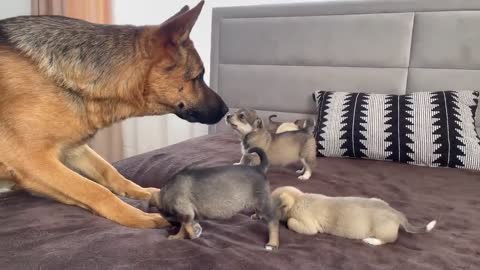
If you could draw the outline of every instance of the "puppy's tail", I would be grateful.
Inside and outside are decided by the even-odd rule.
[[[265,175],[268,169],[269,165],[269,163],[268,158],[266,154],[261,148],[257,147],[253,147],[248,150],[248,153],[255,153],[259,156],[260,160],[260,164],[255,166],[255,167],[261,171],[262,171]]]
[[[277,123],[275,124],[280,123],[271,119],[274,118],[276,118],[278,116],[275,114],[271,115],[268,117],[269,122],[272,123]]]
[[[400,217],[400,224],[406,232],[411,233],[426,233],[431,231],[436,225],[437,221],[435,220],[430,221],[427,225],[423,226],[415,226],[411,224],[405,216],[406,215],[401,214]]]

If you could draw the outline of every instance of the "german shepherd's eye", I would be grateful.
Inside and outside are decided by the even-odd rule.
[[[243,120],[245,116],[244,115],[242,112],[240,115],[239,113],[239,119]]]

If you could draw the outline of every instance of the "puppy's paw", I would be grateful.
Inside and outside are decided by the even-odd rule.
[[[254,214],[249,217],[253,220],[260,220],[261,218],[261,217],[257,215],[259,214],[254,213],[256,214]]]
[[[238,163],[233,163],[233,165],[242,165],[242,163],[240,162],[236,162]]]
[[[194,235],[193,234],[192,239],[195,239],[200,237],[203,231],[203,229],[199,223],[195,223],[192,227],[193,227],[193,231]]]
[[[304,173],[304,169],[299,169],[301,170],[296,170],[296,173],[299,174],[303,174]]]
[[[385,244],[382,240],[375,238],[364,238],[366,239],[362,239],[362,241],[368,244],[375,246],[377,246]]]
[[[273,251],[278,249],[278,245],[268,244],[266,244],[265,247],[266,250],[269,251]]]
[[[304,174],[300,176],[299,175],[298,179],[304,181],[309,180],[310,179],[310,175],[306,175]]]
[[[298,177],[298,179],[303,181],[308,180],[309,180],[312,174],[310,170],[305,170],[305,171],[302,175]]]

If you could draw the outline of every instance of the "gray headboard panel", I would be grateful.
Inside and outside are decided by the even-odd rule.
[[[360,91],[401,94],[418,91],[447,90],[480,90],[480,1],[466,0],[349,0],[336,0],[311,3],[214,8],[212,22],[211,87],[217,90],[231,108],[248,107],[256,109],[263,115],[275,113],[286,119],[293,119],[314,113],[315,107],[310,94],[315,90],[344,91]],[[221,124],[211,128],[210,133],[222,128]]]

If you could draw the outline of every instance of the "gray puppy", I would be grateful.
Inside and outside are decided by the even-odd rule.
[[[193,239],[199,237],[202,229],[195,219],[227,219],[243,210],[254,209],[256,213],[253,217],[266,220],[268,224],[269,234],[269,240],[265,247],[268,251],[277,248],[279,244],[279,223],[276,208],[271,201],[269,183],[265,176],[269,163],[264,151],[258,148],[252,148],[247,152],[257,154],[261,161],[258,166],[232,165],[193,169],[185,169],[169,180],[159,193],[154,194],[153,202],[158,207],[160,212],[167,216],[171,215],[175,221],[181,223],[181,227],[178,233],[169,237],[171,239],[182,239],[186,238]]]
[[[271,165],[276,165],[283,166],[300,161],[304,165],[302,169],[297,171],[300,175],[297,179],[304,180],[308,180],[311,176],[313,168],[316,162],[316,143],[313,135],[311,129],[313,121],[305,121],[299,124],[304,125],[298,130],[273,134],[265,128],[261,119],[257,118],[249,128],[242,128],[241,133],[243,134],[241,139],[242,143],[242,157],[239,164],[244,164],[255,163],[252,156],[245,153],[249,148],[256,147],[264,149],[267,155]],[[239,129],[240,125],[239,117],[232,117],[226,121],[235,130],[240,133]]]

